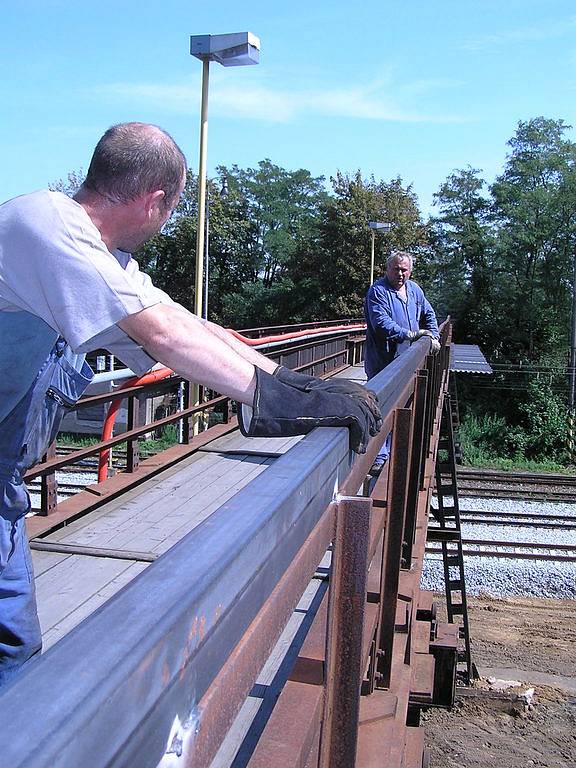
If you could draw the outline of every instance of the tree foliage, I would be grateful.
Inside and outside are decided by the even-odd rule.
[[[209,318],[237,328],[360,316],[370,276],[371,233],[368,220],[392,223],[392,230],[375,234],[375,274],[381,275],[390,249],[410,250],[416,257],[415,276],[441,318],[449,314],[455,319],[455,341],[479,343],[488,357],[504,365],[566,367],[569,346],[573,263],[576,251],[576,145],[566,137],[570,127],[563,121],[538,117],[518,123],[501,174],[489,185],[480,170],[469,166],[452,172],[434,195],[435,215],[423,222],[414,190],[399,177],[388,180],[336,171],[327,188],[323,177],[314,177],[305,169],[287,170],[266,159],[251,168],[221,166],[207,185],[209,292]],[[565,407],[565,376],[554,373],[554,393],[544,379],[532,381],[511,396],[509,387],[483,398],[474,393],[472,433],[484,428],[489,449],[500,444],[510,453],[534,456],[544,453],[561,457]],[[197,198],[197,176],[189,170],[184,194],[173,216],[161,232],[139,251],[136,257],[158,286],[189,309],[194,305]],[[83,179],[81,170],[50,186],[72,195]]]

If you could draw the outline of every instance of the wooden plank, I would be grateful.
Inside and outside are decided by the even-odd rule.
[[[108,511],[103,507],[96,519],[85,518],[49,535],[46,540],[90,546],[111,547],[117,549],[126,548],[143,551],[164,552],[208,516],[217,508],[269,465],[263,458],[257,461],[243,461],[238,457],[231,459],[211,455],[197,458],[176,474],[171,473],[168,478],[156,478],[152,487],[144,488],[140,494],[134,495],[123,504],[116,504]]]
[[[40,574],[35,577],[38,609],[45,648],[52,644],[113,595],[124,585],[144,569],[149,564],[82,556],[64,556],[51,553],[33,553],[33,559],[36,566],[36,554],[40,554],[44,563]],[[45,567],[51,558],[54,562],[53,567]]]
[[[323,687],[288,681],[285,686],[269,721],[248,764],[248,768],[271,768],[271,766],[282,766],[282,768],[305,768],[308,757],[314,745],[320,726],[324,693]]]

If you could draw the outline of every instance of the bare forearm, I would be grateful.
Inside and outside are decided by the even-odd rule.
[[[202,321],[210,332],[211,332],[219,338],[225,343],[249,362],[269,373],[273,373],[277,366],[277,364],[237,338],[224,328],[208,321]]]
[[[246,403],[252,403],[254,392],[254,367],[252,362],[224,340],[221,335],[213,332],[208,325],[190,313],[169,305],[157,305],[120,321],[119,325],[130,337],[143,346],[152,357],[186,378]]]

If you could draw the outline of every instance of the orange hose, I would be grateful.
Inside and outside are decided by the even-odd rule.
[[[348,330],[356,330],[365,328],[365,324],[326,326],[253,339],[245,336],[230,328],[225,329],[231,334],[249,346],[253,346],[323,333],[327,331]],[[126,381],[119,390],[139,385],[145,385],[161,380],[175,372],[168,368],[162,368],[147,373],[139,377],[135,377]],[[103,425],[102,436],[103,442],[112,437],[116,416],[123,398],[121,396],[112,401]],[[110,453],[110,449],[104,449],[100,452],[98,472],[98,483],[103,482],[107,477],[107,467]]]
[[[147,373],[139,377],[137,376],[126,381],[120,388],[120,390],[139,385],[143,385],[153,383],[167,377],[174,372],[170,369],[165,367]],[[102,441],[106,441],[112,437],[115,422],[117,413],[124,398],[120,396],[112,401],[105,419],[102,432]],[[107,469],[110,452],[110,448],[101,450],[99,458],[98,475],[98,483],[103,482],[107,477]]]
[[[324,333],[328,331],[349,330],[357,330],[365,328],[365,324],[358,324],[354,325],[348,325],[328,326],[315,328],[270,336],[257,338],[252,338],[246,337],[233,329],[229,328],[225,329],[234,336],[248,345],[252,346],[297,338],[304,336]]]

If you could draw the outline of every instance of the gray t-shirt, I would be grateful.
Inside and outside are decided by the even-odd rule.
[[[99,232],[82,206],[62,193],[45,190],[15,198],[0,206],[0,311],[26,311],[40,318],[63,337],[77,354],[105,347],[138,374],[149,370],[156,362],[116,325],[121,319],[159,303],[174,303],[167,294],[154,286],[149,277],[140,271],[137,263],[129,254],[119,251],[111,253],[102,240]]]

